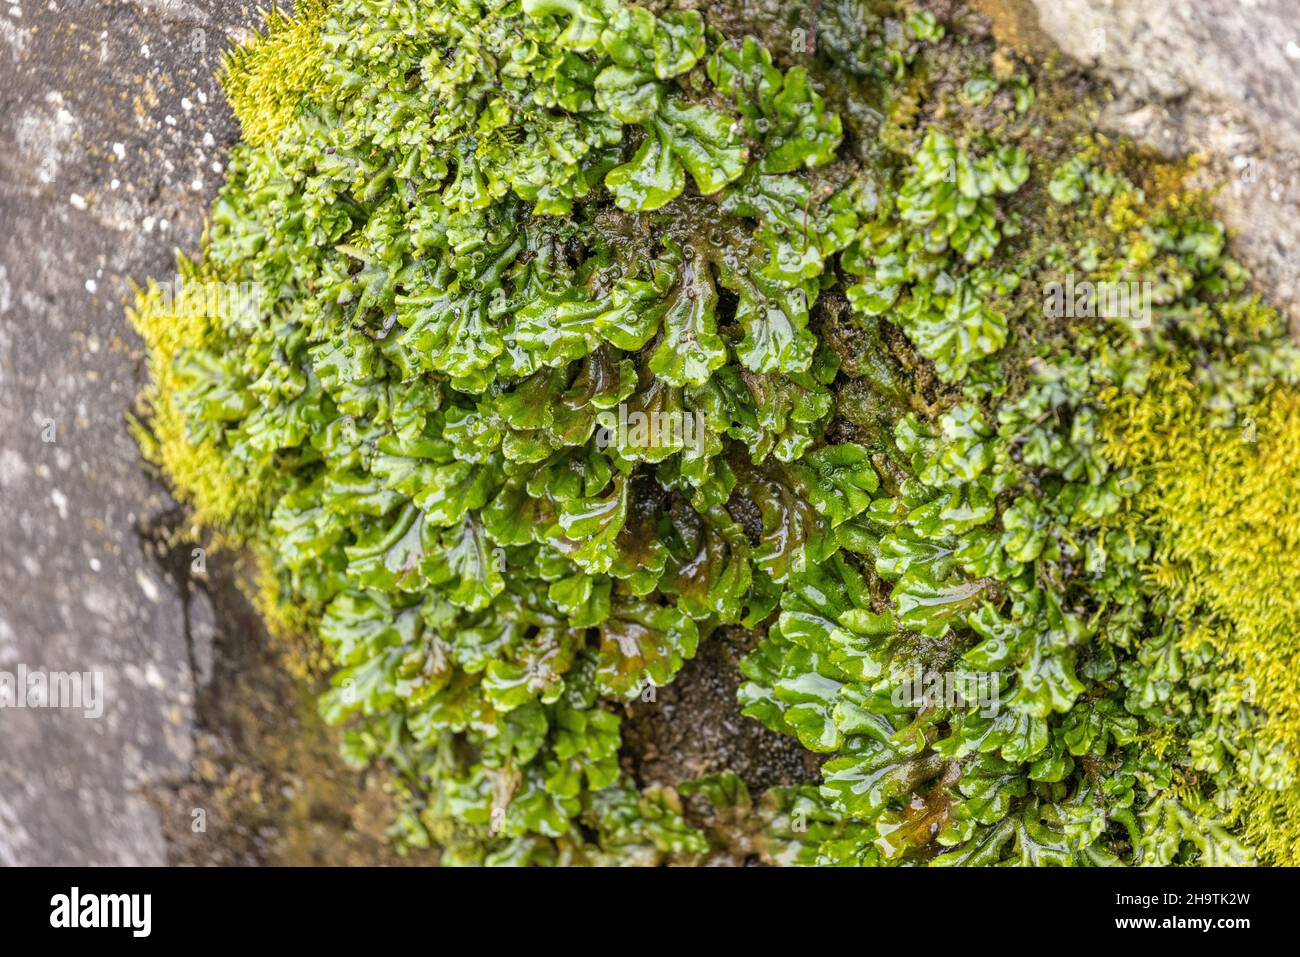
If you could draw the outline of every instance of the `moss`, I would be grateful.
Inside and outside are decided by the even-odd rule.
[[[131,428],[147,458],[169,478],[178,496],[193,509],[196,522],[218,534],[212,544],[239,543],[249,522],[264,510],[269,492],[259,477],[225,455],[214,438],[197,436],[180,404],[188,382],[181,361],[188,351],[210,340],[220,327],[228,303],[224,274],[206,256],[195,261],[178,254],[177,272],[171,285],[163,286],[152,280],[136,291],[134,305],[127,310],[128,319],[146,345],[150,381],[139,397],[141,418],[135,420]]]
[[[334,2],[306,6],[232,59],[224,79],[244,127],[201,264],[181,266],[199,284],[239,279],[257,284],[252,317],[178,307],[151,286],[133,314],[150,349],[154,435],[145,442],[205,522],[245,537],[262,556],[263,612],[281,631],[315,631],[338,669],[321,712],[346,727],[350,761],[385,761],[408,805],[395,827],[400,843],[444,846],[449,863],[706,861],[712,839],[780,863],[1217,863],[1283,856],[1288,814],[1259,815],[1292,799],[1297,702],[1284,683],[1296,608],[1257,589],[1290,584],[1280,566],[1292,551],[1296,365],[1198,198],[1183,191],[1185,169],[1090,133],[1070,78],[1044,72],[909,5],[829,3],[818,9],[819,58],[719,36],[696,13],[636,11],[612,0]],[[775,788],[755,803],[725,774],[674,789],[624,774],[654,765],[620,758],[622,719],[729,627],[763,635],[741,664],[743,712],[815,753],[822,783]],[[1151,315],[1049,309],[1045,288],[1074,281],[1149,283]],[[962,679],[981,676],[1002,696],[994,712],[908,685],[917,669]],[[697,421],[699,439],[621,436],[630,411]],[[762,26],[769,40],[791,26],[792,10],[772,10]],[[691,826],[691,820],[727,820],[731,838]],[[1233,437],[1249,417],[1255,442]]]
[[[1300,789],[1271,789],[1254,787],[1246,790],[1241,800],[1239,813],[1244,839],[1258,847],[1262,861],[1273,865],[1291,867],[1300,866]]]
[[[1300,650],[1295,624],[1300,618],[1300,442],[1300,389],[1282,385],[1240,409],[1227,421],[1206,406],[1188,364],[1172,357],[1158,365],[1144,394],[1117,396],[1107,411],[1108,456],[1140,474],[1144,487],[1132,505],[1140,513],[1132,518],[1158,530],[1160,545],[1148,573],[1176,598],[1175,612],[1185,624],[1184,643],[1212,645],[1217,681],[1235,671],[1246,677],[1249,701],[1269,715],[1260,733],[1266,745],[1277,752],[1279,766],[1261,774],[1270,787],[1250,787],[1241,810],[1248,838],[1277,863],[1298,864],[1300,791],[1293,785],[1300,762],[1300,703],[1295,680]],[[1269,323],[1278,321],[1272,310],[1260,310]]]
[[[293,18],[274,7],[267,13],[262,33],[227,55],[220,76],[221,85],[241,126],[244,142],[265,146],[275,141],[293,122],[304,102],[318,99],[328,94],[329,86],[322,70],[326,53],[320,30],[333,0],[297,0]]]

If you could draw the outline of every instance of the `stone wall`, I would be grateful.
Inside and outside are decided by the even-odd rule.
[[[1235,249],[1267,293],[1290,314],[1293,331],[1300,332],[1300,4],[1295,0],[979,0],[979,5],[993,17],[996,35],[1023,50],[1046,56],[1055,50],[1112,83],[1114,96],[1104,113],[1103,124],[1171,156],[1200,154],[1206,161],[1195,183],[1216,190],[1220,216],[1236,237]]]

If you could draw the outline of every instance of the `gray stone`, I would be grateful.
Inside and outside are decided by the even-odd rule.
[[[1290,0],[978,0],[993,17],[999,35],[1024,48],[1050,44],[1114,84],[1115,97],[1104,112],[1103,125],[1152,146],[1167,156],[1202,155],[1206,162],[1192,184],[1218,190],[1215,200],[1219,215],[1235,236],[1235,251],[1271,298],[1289,313],[1293,332],[1300,331],[1300,148],[1300,5]]]
[[[189,602],[198,617],[191,629],[181,593],[142,546],[137,530],[171,505],[145,470],[124,424],[144,375],[139,343],[122,314],[132,280],[171,275],[173,246],[194,249],[236,131],[213,78],[223,48],[260,18],[253,4],[214,0],[13,0],[0,9],[0,352],[0,671],[26,667],[104,673],[106,705],[98,720],[72,710],[0,708],[0,864],[158,864],[166,854],[157,814],[140,789],[159,777],[188,773],[193,744],[195,685],[192,662],[211,675],[211,610],[205,599]]]
[[[214,675],[213,636],[226,625],[203,594],[167,577],[140,535],[174,506],[144,469],[124,423],[145,374],[139,344],[122,315],[130,281],[171,275],[173,246],[194,250],[236,132],[213,79],[222,50],[259,20],[255,3],[201,0],[9,0],[0,12],[0,361],[0,672],[26,667],[104,673],[107,702],[98,720],[73,710],[0,709],[0,864],[162,864],[168,853],[156,809],[142,794],[153,781],[187,777],[194,752],[195,698]],[[1218,200],[1224,220],[1239,232],[1237,248],[1274,295],[1296,309],[1300,181],[1300,20],[1291,0],[984,0],[1005,33],[1040,37],[1112,80],[1117,90],[1105,122],[1169,153],[1203,152],[1210,158],[1202,181],[1227,183]]]

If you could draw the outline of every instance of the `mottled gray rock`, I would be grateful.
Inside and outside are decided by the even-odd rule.
[[[1235,249],[1274,301],[1289,312],[1294,332],[1300,333],[1300,68],[1300,3],[1295,0],[978,0],[993,16],[999,33],[1023,46],[1040,46],[1044,40],[1112,82],[1116,96],[1104,113],[1103,124],[1172,156],[1199,154],[1207,161],[1194,184],[1219,189],[1215,202],[1223,220],[1236,237]]]
[[[155,811],[140,795],[141,786],[162,776],[187,773],[193,748],[194,670],[211,675],[212,609],[202,600],[188,603],[143,548],[137,531],[168,509],[170,502],[145,472],[124,422],[144,376],[139,344],[122,315],[130,281],[172,274],[172,247],[195,248],[235,130],[213,79],[222,48],[260,18],[252,4],[214,0],[10,0],[0,8],[0,361],[0,671],[33,668],[104,673],[106,704],[98,720],[73,710],[0,709],[0,864],[163,863],[166,852]]]
[[[0,6],[0,383],[0,672],[26,667],[104,673],[106,699],[103,717],[89,720],[77,711],[0,709],[0,864],[161,863],[168,856],[157,813],[141,794],[146,783],[188,775],[194,748],[195,698],[214,673],[213,643],[226,623],[201,593],[182,592],[146,551],[141,536],[172,504],[145,472],[123,424],[143,379],[142,356],[121,312],[132,279],[169,276],[173,245],[193,250],[235,132],[212,77],[222,49],[259,19],[254,4],[228,0],[9,0]],[[1106,122],[1170,153],[1205,152],[1210,158],[1204,181],[1225,180],[1219,208],[1239,234],[1238,249],[1279,298],[1296,303],[1300,132],[1300,17],[1294,0],[981,0],[1005,31],[1044,38],[1116,83]]]

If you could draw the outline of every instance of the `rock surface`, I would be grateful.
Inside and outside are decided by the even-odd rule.
[[[376,775],[366,779],[342,765],[335,740],[315,715],[312,682],[294,676],[241,591],[237,553],[195,555],[183,513],[146,469],[126,422],[146,373],[139,343],[123,315],[134,282],[172,277],[174,248],[194,251],[238,130],[213,79],[222,53],[262,20],[258,5],[227,0],[16,0],[0,13],[0,128],[0,395],[0,681],[20,668],[103,673],[105,708],[98,719],[74,709],[0,709],[0,864],[361,864],[397,862],[382,833],[393,813]]]
[[[194,247],[236,131],[212,79],[222,49],[259,16],[252,5],[215,0],[14,0],[0,8],[0,222],[0,569],[0,673],[19,668],[103,673],[105,708],[97,720],[71,709],[0,709],[0,864],[159,864],[167,859],[158,814],[141,794],[142,786],[163,776],[189,773],[197,681],[217,629],[200,596],[169,580],[146,550],[141,535],[170,504],[145,471],[125,424],[144,373],[139,346],[122,313],[130,281],[172,273],[172,247]]]
[[[1115,96],[1102,115],[1103,124],[1171,157],[1199,153],[1206,161],[1195,183],[1217,191],[1216,204],[1222,220],[1236,236],[1235,250],[1276,303],[1289,311],[1293,333],[1300,334],[1300,270],[1295,251],[1300,248],[1300,4],[1289,0],[977,0],[994,19],[996,35],[1021,49],[1046,54],[1054,48],[1113,83]]]
[[[138,343],[122,315],[130,280],[171,276],[173,247],[194,250],[236,130],[213,79],[222,51],[260,19],[256,4],[230,0],[11,0],[0,9],[0,312],[0,678],[20,668],[103,673],[104,715],[92,720],[78,710],[0,708],[0,864],[353,863],[386,859],[373,794],[336,767],[302,688],[284,679],[254,616],[241,606],[230,568],[194,577],[175,533],[181,513],[144,469],[125,425],[145,372]],[[1218,201],[1225,220],[1238,231],[1237,249],[1300,325],[1300,283],[1293,252],[1300,247],[1300,22],[1292,0],[979,0],[1006,41],[1044,55],[1057,48],[1115,83],[1104,122],[1170,154],[1205,152],[1204,183],[1226,182]],[[714,672],[696,668],[628,726],[639,752],[633,770],[648,779],[671,781],[681,766],[714,771],[709,750],[671,730],[672,712],[718,696]],[[809,770],[765,751],[753,771],[774,781],[796,779]],[[740,14],[776,24],[787,14],[776,0],[742,0]],[[195,809],[212,811],[206,833],[189,827]]]

